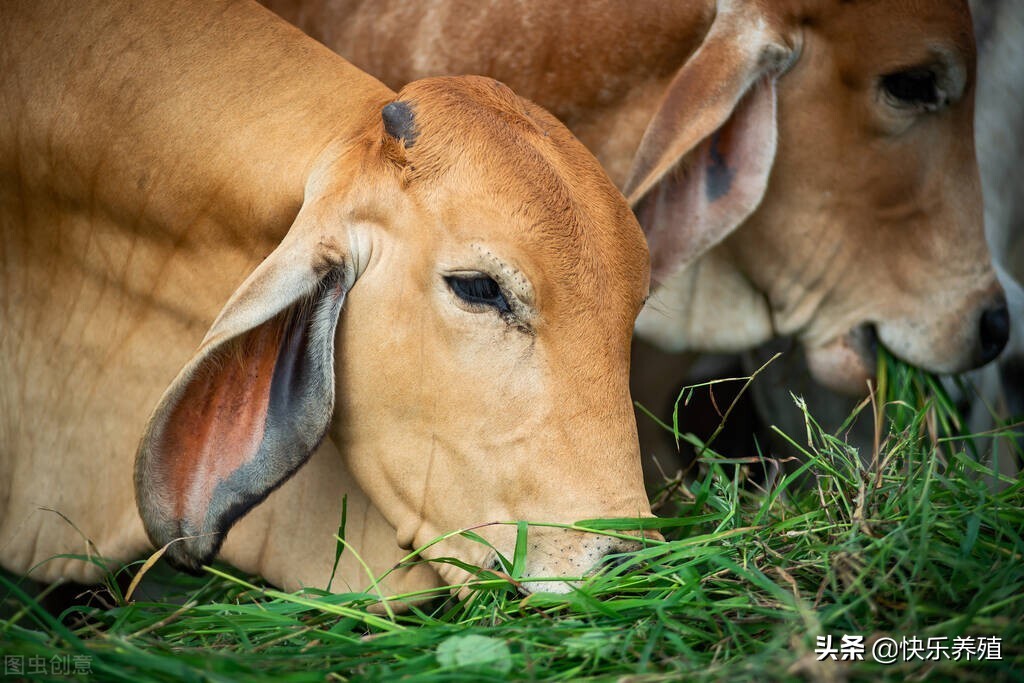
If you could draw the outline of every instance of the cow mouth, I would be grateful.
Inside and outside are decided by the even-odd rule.
[[[877,353],[880,343],[875,325],[871,323],[865,323],[853,328],[845,334],[840,336],[825,344],[807,349],[807,361],[810,372],[818,382],[833,390],[846,394],[858,396],[866,395],[868,388],[867,382],[875,377],[877,366]]]

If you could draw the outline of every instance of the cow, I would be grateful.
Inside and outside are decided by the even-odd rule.
[[[986,234],[996,270],[1005,292],[1011,321],[1010,340],[997,362],[944,384],[964,421],[958,427],[966,434],[988,434],[997,428],[994,417],[1012,424],[1024,418],[1024,232],[1021,228],[1024,214],[1015,174],[1024,157],[1024,74],[1018,66],[1024,58],[1019,38],[1024,32],[1024,5],[1012,2],[978,2],[971,0],[978,54],[975,137],[983,189]],[[795,406],[791,395],[801,395],[819,424],[832,433],[846,423],[860,401],[816,385],[806,371],[800,353],[790,353],[760,369],[775,353],[786,349],[786,343],[775,342],[744,355],[741,368],[732,367],[734,376],[762,370],[750,389],[757,409],[757,418],[738,423],[740,433],[750,430],[752,421],[777,427],[785,434],[798,434],[805,430],[805,414]],[[1000,488],[1019,474],[1024,443],[1022,439],[980,437],[972,442],[981,460],[1007,479],[993,478],[992,485]],[[873,456],[875,433],[873,415],[864,415],[842,429],[843,438],[858,449],[866,464]],[[779,455],[800,457],[792,446],[768,430],[758,430],[761,447]],[[729,444],[726,452],[748,454],[753,450],[746,444]],[[735,411],[729,424],[737,426]]]
[[[634,207],[650,243],[654,294],[636,323],[641,344],[634,358],[634,396],[659,412],[671,405],[688,362],[676,355],[686,351],[739,352],[780,336],[795,339],[803,349],[810,372],[819,383],[847,393],[865,394],[879,343],[905,361],[934,372],[957,373],[993,360],[1008,340],[1008,314],[984,238],[981,195],[972,128],[976,54],[967,0],[908,3],[902,0],[695,0],[666,3],[600,0],[585,3],[456,0],[410,3],[393,0],[264,0],[273,10],[393,87],[417,78],[448,73],[480,73],[496,77],[555,113],[593,151]],[[641,422],[645,456],[654,447],[659,429],[645,417]]]
[[[423,79],[394,92],[253,2],[234,0],[157,3],[13,0],[0,6],[0,564],[41,581],[93,581],[103,569],[159,549],[178,567],[196,571],[216,557],[288,589],[329,584],[340,520],[346,546],[333,588],[361,590],[389,570],[383,591],[394,594],[459,583],[469,575],[455,563],[398,563],[412,553],[493,568],[515,552],[518,526],[494,523],[521,519],[564,525],[529,528],[523,588],[565,591],[610,554],[634,551],[658,532],[594,535],[564,526],[588,518],[649,518],[627,378],[633,322],[649,290],[649,257],[643,234],[624,198],[586,149],[551,115],[489,77]]]
[[[1024,213],[1024,199],[1020,194],[1016,173],[1024,160],[1024,74],[1019,66],[1024,58],[1020,38],[1024,33],[1024,4],[1006,1],[980,2],[972,0],[978,58],[975,136],[984,196],[985,229],[996,269],[1002,282],[1011,316],[1010,341],[997,362],[963,376],[964,382],[944,382],[964,421],[959,427],[967,434],[986,434],[997,428],[994,417],[1012,423],[1024,419]],[[840,428],[859,402],[816,385],[800,367],[798,357],[771,364],[751,388],[763,421],[780,427],[787,434],[803,431],[805,415],[793,405],[790,392],[803,396],[819,423],[831,431]],[[983,438],[974,439],[974,445],[984,463],[1006,478],[1019,476],[1024,438]],[[857,446],[865,460],[870,460],[875,436],[872,418],[864,415],[842,433],[849,443]],[[778,345],[770,345],[745,359],[747,372],[756,369],[778,350]],[[778,452],[792,453],[785,443],[773,443]],[[991,483],[1000,488],[1007,484],[997,479]]]

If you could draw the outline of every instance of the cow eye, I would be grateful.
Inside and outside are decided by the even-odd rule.
[[[449,276],[445,277],[446,282],[455,295],[468,303],[493,307],[501,313],[507,313],[512,310],[498,283],[492,278],[484,275],[474,276]]]
[[[896,72],[882,76],[881,81],[881,87],[893,105],[900,107],[917,107],[932,112],[944,103],[945,95],[938,86],[936,74],[932,70],[925,68],[916,68]]]

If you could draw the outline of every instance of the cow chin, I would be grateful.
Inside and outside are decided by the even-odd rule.
[[[810,346],[806,349],[807,362],[810,373],[818,382],[835,391],[852,396],[864,396],[868,390],[868,381],[874,378],[876,370],[875,352],[878,341],[873,327],[869,325],[861,325],[838,337],[822,345]]]

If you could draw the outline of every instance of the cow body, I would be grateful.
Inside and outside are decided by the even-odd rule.
[[[597,156],[630,200],[648,237],[657,287],[637,323],[638,336],[653,345],[634,358],[635,377],[655,379],[634,385],[634,396],[660,413],[671,405],[683,375],[665,369],[686,364],[663,355],[688,351],[736,352],[783,335],[799,341],[814,379],[842,392],[863,394],[874,367],[874,344],[881,343],[906,361],[937,372],[959,372],[992,360],[1006,342],[1006,307],[984,239],[981,197],[972,130],[975,54],[967,0],[912,5],[895,1],[852,3],[798,0],[774,3],[706,0],[653,5],[611,0],[579,6],[530,1],[393,3],[355,0],[267,0],[269,7],[390,85],[433,74],[472,72],[500,77],[559,116]],[[645,452],[655,449],[653,428],[643,439]]]
[[[248,86],[269,71],[291,76],[293,32],[282,25],[243,54],[217,21],[170,53],[180,60],[165,67],[176,75],[153,80],[153,73],[139,69],[141,59],[184,39],[184,26],[147,31],[148,18],[133,19],[114,5],[101,9],[64,7],[65,20],[50,23],[52,35],[33,34],[34,16],[14,13],[3,25],[4,120],[2,136],[3,285],[2,386],[2,543],[5,566],[22,572],[60,552],[88,552],[82,533],[112,558],[136,557],[149,546],[134,504],[132,460],[152,407],[188,358],[235,287],[281,240],[302,202],[307,169],[333,134],[352,136],[393,95],[354,68],[339,69],[335,59],[325,65],[314,44],[304,72],[282,96],[321,104],[300,112],[309,120],[296,122],[293,109],[275,109],[276,99],[254,97]],[[81,563],[60,559],[42,566],[39,578],[81,577]],[[209,75],[242,64],[250,70],[222,80]],[[118,59],[120,51],[138,51],[136,59]],[[112,40],[92,46],[89,38],[105,35]],[[43,508],[56,509],[80,530]],[[181,18],[196,27],[203,17]],[[255,21],[242,12],[233,19]]]
[[[94,579],[96,567],[58,553],[96,553],[120,562],[164,544],[175,563],[195,570],[215,555],[287,587],[327,584],[343,502],[347,501],[346,539],[377,574],[444,531],[510,518],[565,522],[588,517],[650,515],[641,483],[627,383],[629,336],[647,286],[646,249],[625,202],[584,149],[551,117],[487,78],[422,82],[396,94],[261,8],[246,2],[179,3],[171,7],[73,3],[5,3],[0,31],[0,312],[0,563],[41,580]],[[635,545],[543,530],[535,534],[533,575],[578,576],[603,556]],[[420,565],[390,574],[388,591],[412,590],[463,577]],[[487,565],[495,562],[491,549],[455,537],[428,550]],[[361,588],[370,582],[354,552],[344,556],[335,587]],[[480,532],[511,554],[514,528],[493,527]]]

